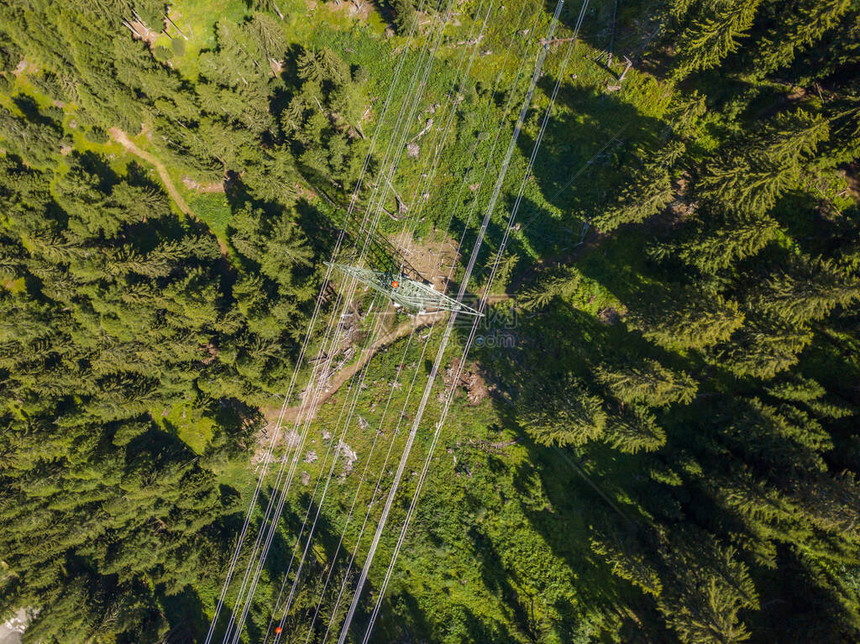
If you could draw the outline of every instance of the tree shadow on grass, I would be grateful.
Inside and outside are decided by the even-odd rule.
[[[535,634],[533,607],[526,606],[511,582],[511,572],[507,570],[504,561],[493,541],[476,526],[472,526],[467,534],[477,558],[477,562],[480,566],[481,576],[484,586],[499,598],[502,604],[507,610],[509,618],[522,634],[534,640]],[[503,637],[491,641],[512,641],[516,639],[499,624],[494,627],[495,635]]]
[[[553,206],[569,216],[592,216],[625,185],[628,177],[627,166],[636,161],[635,152],[637,147],[656,146],[667,125],[663,121],[643,114],[633,105],[622,100],[616,94],[600,92],[597,87],[581,87],[563,83],[558,94],[552,116],[545,131],[533,169],[534,178],[545,200]],[[536,140],[524,132],[518,142],[523,155],[531,155]],[[555,79],[547,76],[539,84],[545,94],[551,94]]]
[[[168,644],[188,644],[201,641],[205,638],[209,625],[209,620],[203,609],[203,605],[197,593],[188,586],[181,592],[174,595],[160,595],[157,599],[170,628],[164,639]]]
[[[572,374],[591,386],[590,369],[618,351],[638,357],[652,356],[657,349],[620,325],[605,324],[563,303],[555,302],[542,315],[522,319],[517,329],[517,345],[509,349],[487,349],[476,354],[480,362],[494,364],[487,377],[493,381],[495,407],[505,430],[527,449],[529,458],[516,472],[516,488],[528,499],[534,476],[538,477],[548,503],[544,508],[523,507],[524,513],[555,554],[563,559],[577,578],[576,591],[586,597],[584,605],[609,607],[628,602],[634,605],[642,599],[632,586],[615,578],[602,558],[593,552],[589,544],[593,527],[605,525],[634,534],[649,522],[640,512],[660,509],[661,500],[649,505],[646,498],[655,485],[649,478],[650,456],[624,454],[600,442],[589,443],[580,448],[549,447],[537,444],[520,422],[522,406],[540,383],[551,383]],[[497,354],[490,360],[486,356],[491,350]]]
[[[516,636],[498,622],[489,622],[465,606],[457,605],[453,607],[455,618],[445,623],[434,621],[426,614],[417,598],[407,591],[402,591],[387,597],[384,601],[380,619],[375,626],[369,641],[380,644],[387,644],[391,642],[407,642],[454,641],[470,644],[521,642],[525,636],[526,640],[537,641],[533,633],[520,631]],[[521,608],[517,603],[517,610]]]
[[[576,587],[578,593],[587,598],[585,605],[606,606],[616,605],[618,600],[618,583],[600,557],[594,554],[589,545],[591,527],[600,523],[606,515],[618,512],[617,507],[624,514],[618,518],[621,523],[630,523],[629,517],[632,513],[612,490],[604,489],[604,482],[598,479],[595,486],[589,484],[576,469],[581,467],[578,456],[569,449],[543,446],[534,442],[517,420],[510,405],[499,409],[504,429],[517,435],[520,444],[527,448],[529,456],[528,463],[517,470],[517,488],[525,494],[530,484],[529,479],[536,474],[549,504],[540,509],[523,507],[533,527],[544,539],[555,555],[563,559],[578,580]]]

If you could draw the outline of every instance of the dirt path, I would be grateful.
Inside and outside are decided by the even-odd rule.
[[[378,351],[411,333],[441,320],[448,314],[447,310],[415,317],[399,326],[378,339],[369,349],[365,350],[357,361],[346,366],[334,375],[326,388],[319,396],[315,405],[309,411],[312,419],[321,406],[327,402],[339,389],[346,382],[366,365]],[[302,405],[286,408],[283,423],[294,423],[297,419]],[[262,409],[265,418],[272,424],[276,423],[281,409],[277,407],[267,407]],[[491,304],[511,299],[511,294],[490,295],[487,302]]]
[[[113,127],[108,130],[111,137],[129,152],[155,167],[163,184],[169,195],[181,212],[187,216],[197,219],[196,215],[177,189],[165,167],[155,156],[140,148],[130,139],[126,133],[117,127]],[[227,256],[228,250],[226,244],[219,238],[218,243],[223,255]]]
[[[321,393],[313,407],[303,409],[302,405],[286,408],[283,423],[294,423],[297,419],[301,409],[304,419],[309,412],[312,419],[320,407],[332,397],[339,389],[345,383],[365,366],[378,351],[413,332],[443,319],[449,313],[446,311],[417,316],[407,321],[381,337],[368,349],[364,350],[359,359],[343,368],[333,376],[326,389]],[[281,408],[269,407],[262,409],[265,418],[272,424],[276,424]]]
[[[181,211],[188,216],[197,218],[195,214],[191,209],[179,193],[164,165],[155,157],[151,154],[141,149],[130,139],[126,133],[118,128],[114,127],[109,129],[109,135],[131,153],[146,161],[155,167],[168,193]]]
[[[225,185],[224,181],[208,183],[201,183],[194,180],[187,176],[185,176],[182,181],[186,188],[201,193],[225,193]]]

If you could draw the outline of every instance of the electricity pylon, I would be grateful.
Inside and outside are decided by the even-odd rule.
[[[356,266],[343,264],[325,262],[347,276],[354,277],[357,281],[386,296],[396,305],[420,313],[448,310],[455,311],[459,314],[478,316],[483,316],[483,314],[435,290],[431,286],[410,278],[399,272],[385,272],[362,268]]]

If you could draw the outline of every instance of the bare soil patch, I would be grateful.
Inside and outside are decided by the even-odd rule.
[[[132,28],[134,38],[140,39],[145,41],[152,50],[153,46],[158,37],[160,32],[151,29],[142,22],[138,20],[134,20],[129,23]]]
[[[486,382],[479,369],[476,363],[473,363],[470,369],[463,369],[457,379],[457,373],[460,369],[461,364],[459,358],[455,358],[452,362],[446,369],[444,373],[443,380],[446,390],[453,386],[460,390],[464,391],[470,404],[477,405],[489,396],[489,391]],[[440,397],[444,396],[444,390],[440,395]]]
[[[24,57],[18,64],[15,69],[11,72],[14,76],[19,77],[23,74],[28,73],[35,73],[38,71],[38,67],[32,63],[28,62]]]
[[[326,3],[325,5],[331,13],[343,13],[352,18],[363,21],[367,21],[372,10],[372,4],[366,0],[343,0],[333,3]],[[317,3],[313,3],[315,7]]]
[[[223,181],[221,182],[201,183],[194,180],[187,176],[186,176],[181,180],[184,186],[189,189],[201,193],[225,193],[225,186]]]
[[[390,240],[394,246],[402,252],[406,260],[427,280],[431,283],[436,290],[443,292],[447,285],[447,278],[451,269],[460,260],[456,242],[451,238],[447,238],[441,241],[433,241],[420,238],[411,238],[405,239],[400,235],[393,235]]]
[[[254,440],[255,449],[251,461],[251,465],[256,467],[263,463],[271,463],[279,459],[274,454],[284,448],[288,451],[299,444],[299,434],[292,428],[287,429],[284,423],[277,424],[277,414],[274,418],[270,418],[257,434]],[[272,451],[268,450],[271,445]]]

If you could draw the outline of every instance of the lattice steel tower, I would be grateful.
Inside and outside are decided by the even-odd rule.
[[[325,262],[326,264],[391,299],[395,305],[420,313],[448,310],[455,311],[459,314],[478,316],[483,316],[483,314],[434,289],[429,285],[411,278],[400,272],[378,271],[345,264]]]

